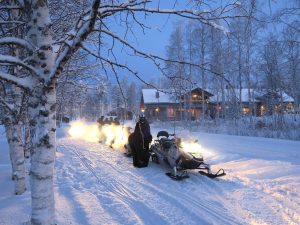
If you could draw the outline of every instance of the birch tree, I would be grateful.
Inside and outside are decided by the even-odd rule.
[[[206,64],[208,63],[208,59],[209,55],[208,51],[210,43],[209,42],[209,28],[207,25],[201,24],[195,28],[194,32],[195,50],[197,49],[197,52],[196,57],[198,55],[199,64],[202,65],[201,68],[197,68],[200,73],[201,87],[203,89],[202,94],[202,106],[203,116],[202,118],[204,121],[205,117],[204,117],[206,110],[206,103],[204,100],[204,91],[208,86],[207,81],[208,83],[208,79],[207,72],[205,69]]]
[[[283,53],[287,61],[283,63],[283,64],[285,68],[285,72],[287,77],[286,79],[286,83],[289,88],[286,91],[293,97],[295,101],[294,103],[294,107],[298,112],[300,109],[300,88],[299,90],[300,82],[300,32],[297,32],[295,29],[288,27],[284,30],[283,43],[284,47],[284,51]]]
[[[182,120],[184,115],[183,114],[183,110],[184,106],[183,105],[182,96],[185,92],[186,88],[186,82],[184,81],[186,78],[186,67],[184,64],[180,64],[172,62],[171,61],[179,61],[183,62],[188,60],[186,60],[185,52],[184,31],[183,23],[181,22],[176,25],[170,37],[170,42],[168,46],[167,47],[167,56],[170,61],[167,61],[166,65],[167,75],[171,82],[171,85],[174,89],[176,93],[176,97],[179,102],[180,108],[179,107],[180,113],[180,119]]]
[[[12,168],[12,178],[15,184],[15,194],[21,194],[26,191],[25,170],[25,164],[23,139],[22,128],[23,124],[25,121],[25,116],[27,100],[27,96],[26,92],[16,85],[8,83],[4,81],[2,88],[3,92],[0,97],[0,107],[2,107],[3,118],[3,122],[5,126],[6,134],[8,143]],[[24,26],[19,20],[24,18],[24,14],[16,7],[12,7],[9,11],[4,10],[0,10],[0,15],[2,20],[0,24],[1,28],[0,37],[0,71],[4,71],[12,74],[16,77],[24,76],[24,71],[19,69],[17,64],[13,65],[10,62],[14,57],[5,57],[5,55],[10,55],[25,58],[18,44],[15,43],[11,38],[7,38],[6,35],[8,34],[20,39],[24,37]],[[14,5],[17,1],[11,1]]]
[[[217,18],[209,13],[209,10],[177,9],[163,9],[159,7],[151,8],[151,0],[113,1],[106,1],[94,0],[86,3],[85,9],[73,14],[66,14],[65,21],[69,25],[54,34],[56,16],[50,13],[48,0],[25,0],[16,2],[10,1],[1,3],[1,10],[9,11],[13,9],[19,9],[26,15],[26,19],[12,20],[5,23],[1,20],[0,25],[7,24],[11,26],[25,25],[25,34],[23,39],[10,34],[0,39],[0,43],[7,42],[19,47],[26,56],[24,58],[17,55],[1,55],[0,63],[18,66],[24,72],[21,76],[17,76],[9,71],[0,70],[0,78],[15,85],[29,93],[28,109],[30,122],[35,129],[31,158],[30,180],[31,186],[32,211],[30,220],[31,224],[55,224],[55,208],[53,184],[55,154],[56,148],[56,84],[65,66],[76,52],[81,48],[99,61],[107,74],[112,74],[118,79],[118,69],[122,69],[142,80],[143,79],[134,69],[120,62],[113,54],[116,41],[136,57],[142,57],[160,67],[161,63],[166,60],[162,57],[141,51],[128,40],[126,34],[132,31],[130,23],[134,23],[143,29],[147,28],[140,16],[154,13],[167,15],[171,14],[218,27],[214,20],[227,19],[231,17],[230,12],[236,4],[229,4],[221,8]],[[125,35],[116,34],[110,27],[110,17],[113,21],[118,17],[121,26],[126,26]],[[91,43],[98,36],[97,51]],[[111,55],[104,54],[102,47],[106,46],[106,51]],[[195,1],[199,4],[206,4],[201,1]],[[106,45],[101,41],[105,41],[111,43]],[[57,1],[60,5],[65,3]],[[172,62],[179,62],[177,59]]]

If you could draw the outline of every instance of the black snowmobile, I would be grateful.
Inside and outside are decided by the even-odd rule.
[[[165,174],[176,180],[180,180],[189,177],[186,170],[193,169],[197,169],[200,174],[206,176],[210,178],[215,178],[220,177],[226,175],[223,169],[219,169],[218,173],[211,173],[210,166],[204,162],[202,155],[196,154],[182,149],[181,142],[181,138],[176,138],[174,134],[170,134],[166,131],[159,131],[157,135],[157,139],[153,141],[155,142],[150,147],[151,158],[153,162],[158,163],[158,164],[163,161],[167,163],[174,170]],[[170,138],[171,135],[174,138]]]

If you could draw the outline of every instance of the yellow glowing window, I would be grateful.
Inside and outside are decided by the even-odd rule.
[[[247,107],[243,107],[243,113],[245,114],[249,113],[249,108]]]

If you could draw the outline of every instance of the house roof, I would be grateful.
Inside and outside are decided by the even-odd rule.
[[[193,92],[197,92],[202,93],[200,92],[204,91],[204,94],[209,96],[210,97],[214,95],[209,91],[199,87],[196,87],[196,86],[190,90]],[[186,93],[190,93],[190,91],[186,91],[185,95]]]
[[[283,93],[283,101],[286,102],[294,102],[294,98],[285,93]]]
[[[230,101],[236,98],[236,100],[239,100],[239,89],[225,89],[224,91],[224,95],[225,101]],[[249,102],[250,100],[248,92],[248,89],[241,89],[241,102]],[[222,100],[222,92],[220,91],[218,91],[214,96],[210,98],[210,101],[213,102],[221,102]],[[259,101],[255,99],[256,95],[256,92],[251,89],[250,88],[252,102],[257,102]]]
[[[159,91],[155,89],[142,89],[142,91],[144,102],[145,104],[158,103],[175,103],[175,99],[173,98],[172,97],[170,93],[166,93],[162,91]],[[157,92],[159,93],[157,96]]]
[[[233,89],[235,90],[229,89],[225,89],[225,101],[229,101],[234,99],[235,97],[238,101],[239,97],[239,89]],[[255,91],[252,89],[250,89],[251,94],[251,98],[252,102],[261,102],[260,97],[261,97],[266,94],[266,91],[265,90],[259,91]],[[249,102],[250,100],[248,92],[248,89],[244,88],[246,89],[241,89],[241,102]],[[215,102],[215,103],[223,101],[222,100],[222,95],[220,91],[219,91],[212,97],[210,99],[211,102]],[[286,102],[294,102],[294,99],[290,96],[285,93],[283,93],[283,101]]]

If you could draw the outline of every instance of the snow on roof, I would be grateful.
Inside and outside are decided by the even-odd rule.
[[[286,102],[294,102],[294,98],[285,93],[283,93],[283,101]]]
[[[162,92],[155,89],[142,89],[142,91],[144,102],[145,104],[158,103],[175,103],[175,101],[172,97],[171,94]],[[157,92],[159,93],[157,99]]]
[[[235,90],[229,89],[225,89],[224,92],[225,101],[229,101],[233,99],[235,96],[238,100],[240,95],[239,92],[240,90],[238,89],[233,89]],[[241,98],[241,102],[249,102],[250,98],[249,99],[248,89],[241,89]],[[211,93],[214,93],[214,96],[210,98],[210,101],[213,102],[218,102],[222,101],[222,94],[220,91],[216,93],[213,92]],[[252,102],[257,102],[256,98],[255,100],[256,94],[256,92],[251,89],[250,90],[252,97]]]
[[[229,101],[233,99],[235,96],[238,100],[239,98],[239,89],[234,89],[234,91],[231,89],[227,89],[224,91],[225,97],[225,101]],[[264,95],[264,93],[263,91],[259,92],[260,91],[255,91],[252,89],[250,89],[250,94],[252,98],[252,102],[259,102],[261,101],[256,98]],[[245,89],[241,89],[241,102],[249,102],[250,100],[248,93],[248,89],[244,88]],[[212,97],[210,99],[211,102],[218,102],[222,101],[222,93],[220,92],[218,92]],[[294,99],[290,96],[285,93],[283,93],[283,101],[286,102],[294,102]]]

